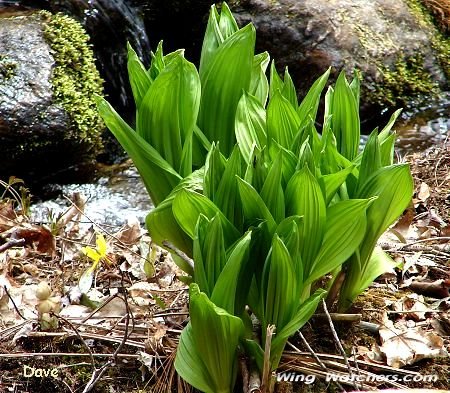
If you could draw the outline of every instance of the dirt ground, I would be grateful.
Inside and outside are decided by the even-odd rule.
[[[0,210],[0,392],[187,392],[192,390],[177,377],[173,364],[178,337],[187,320],[187,287],[177,278],[181,273],[166,252],[152,245],[150,239],[136,221],[130,220],[120,231],[113,233],[99,223],[80,224],[90,220],[82,214],[84,201],[77,195],[65,215],[52,218],[46,226],[28,221],[26,215],[26,193],[14,193],[8,185],[3,185],[6,190]],[[450,144],[407,157],[416,185],[413,203],[401,219],[379,243],[399,263],[397,268],[379,278],[355,303],[350,316],[331,314],[333,322],[329,323],[325,310],[321,310],[289,343],[278,371],[314,376],[314,381],[299,380],[276,383],[277,392],[333,392],[383,388],[428,388],[450,390],[448,352],[450,348],[450,219]],[[327,373],[340,376],[339,381],[326,381]],[[51,293],[38,284],[44,281],[51,285]],[[90,290],[87,297],[79,291],[79,285]],[[434,381],[419,381],[423,375],[435,377]],[[364,382],[349,380],[351,375],[363,377]]]

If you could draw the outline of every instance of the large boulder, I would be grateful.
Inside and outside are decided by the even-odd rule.
[[[101,146],[100,135],[104,127],[97,113],[93,95],[102,93],[102,82],[96,69],[87,36],[78,22],[66,16],[40,12],[30,15],[11,16],[0,18],[0,143],[2,150],[0,158],[0,176],[4,178],[12,175],[24,178],[30,184],[45,182],[71,180],[78,177],[83,168],[92,169],[92,160],[98,153]]]
[[[374,109],[374,106],[404,105],[412,101],[417,102],[417,98],[447,88],[447,79],[449,71],[449,41],[434,26],[430,17],[417,0],[233,0],[230,5],[240,26],[252,21],[257,28],[257,50],[262,51],[267,50],[276,61],[277,68],[281,71],[287,65],[302,97],[315,78],[332,65],[334,78],[342,68],[350,75],[356,68],[362,72],[362,102],[365,109]]]

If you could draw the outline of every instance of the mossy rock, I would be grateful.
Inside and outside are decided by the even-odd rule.
[[[316,77],[331,65],[333,70],[332,80],[343,68],[350,77],[354,69],[360,69],[362,76],[362,106],[365,113],[379,113],[379,109],[394,106],[415,106],[448,89],[448,68],[450,63],[449,40],[434,26],[432,18],[418,0],[303,0],[231,0],[231,7],[241,26],[252,21],[257,29],[257,51],[267,50],[275,60],[280,72],[287,65],[295,83],[299,88],[299,96],[303,97]]]
[[[101,150],[102,144],[100,136],[104,128],[93,99],[94,94],[102,94],[102,81],[97,70],[87,34],[78,22],[62,14],[51,14],[46,11],[32,14],[9,16],[0,20],[0,140],[3,152],[0,162],[0,176],[4,178],[12,175],[24,178],[30,183],[77,180],[79,174],[92,174],[92,164],[95,157]]]

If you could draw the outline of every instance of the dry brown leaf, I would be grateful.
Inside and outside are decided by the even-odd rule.
[[[137,217],[129,217],[125,226],[117,233],[116,233],[114,237],[124,244],[129,245],[136,244],[139,239],[142,236],[143,232],[138,221]]]
[[[448,357],[449,355],[444,346],[444,341],[441,337],[434,333],[420,328],[406,328],[399,329],[390,321],[390,326],[386,326],[380,329],[379,333],[382,343],[380,350],[386,357],[387,364],[392,367],[399,368],[404,366],[413,364],[418,361],[425,358]]]
[[[424,202],[428,201],[427,200],[430,196],[430,189],[428,185],[424,182],[423,181],[420,185],[420,188],[417,196],[419,201]]]
[[[426,320],[425,313],[428,312],[432,312],[432,310],[426,305],[423,297],[416,294],[411,294],[404,297],[393,304],[393,309],[396,311],[408,311],[410,312],[400,315],[406,319],[410,318],[415,321]]]
[[[11,238],[16,239],[25,239],[25,245],[33,248],[38,252],[47,254],[53,257],[56,251],[56,242],[54,237],[50,231],[43,226],[34,225],[30,224],[25,224],[21,226],[14,229],[11,235]]]

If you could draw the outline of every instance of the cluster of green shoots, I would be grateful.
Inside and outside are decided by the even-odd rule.
[[[268,53],[254,54],[255,30],[252,24],[239,29],[227,5],[223,3],[220,13],[212,6],[203,45],[199,70],[185,58],[182,50],[164,55],[161,43],[152,57],[150,69],[146,69],[129,46],[128,70],[137,110],[135,129],[128,125],[105,100],[98,98],[98,107],[105,122],[133,160],[156,207],[148,215],[146,224],[153,241],[161,245],[167,240],[194,260],[193,267],[176,256],[175,260],[190,278],[190,322],[182,332],[175,362],[178,373],[190,384],[204,392],[232,392],[237,375],[238,355],[244,353],[255,362],[261,372],[276,370],[288,338],[308,321],[328,291],[318,287],[325,275],[339,310],[346,310],[376,277],[395,264],[376,244],[379,237],[401,214],[411,200],[413,185],[408,165],[393,163],[394,133],[390,130],[399,113],[395,113],[383,130],[374,130],[360,153],[359,80],[356,76],[350,84],[343,73],[327,91],[321,133],[315,127],[320,98],[329,77],[329,70],[317,80],[300,103],[288,70],[279,75]],[[257,334],[251,323],[257,319],[261,325],[261,334]],[[273,325],[276,330],[272,338],[266,333]]]

